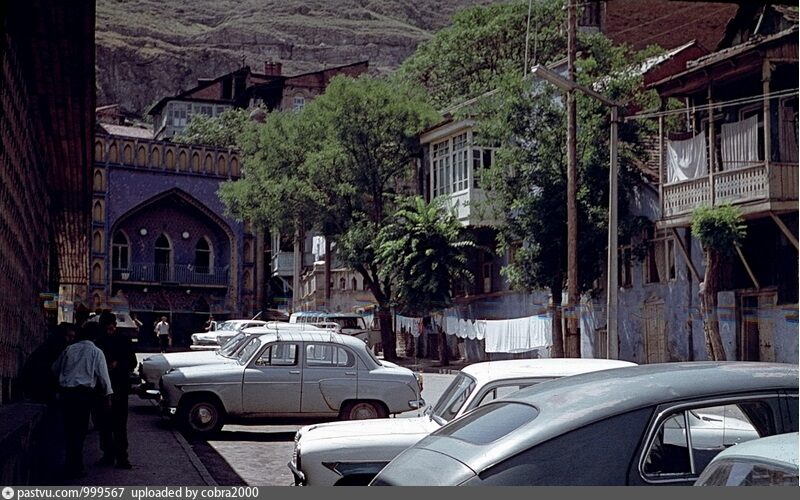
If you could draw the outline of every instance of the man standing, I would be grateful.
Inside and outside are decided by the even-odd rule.
[[[101,332],[96,344],[104,353],[113,390],[112,402],[110,410],[105,412],[101,411],[100,434],[100,446],[103,453],[100,463],[106,465],[111,465],[115,463],[117,468],[130,469],[131,465],[128,458],[127,420],[128,412],[128,398],[130,386],[130,380],[129,376],[136,366],[136,359],[134,350],[130,339],[123,335],[116,334],[116,316],[110,312],[102,312],[99,318]]]
[[[66,447],[65,468],[66,475],[72,478],[85,476],[83,461],[83,447],[88,428],[90,412],[96,401],[98,392],[104,399],[106,404],[110,405],[110,399],[113,392],[104,354],[92,341],[95,337],[92,328],[80,328],[76,336],[77,342],[67,347],[53,364],[52,369],[58,380],[63,408]]]
[[[162,316],[160,321],[155,325],[155,331],[157,335],[162,353],[166,352],[167,348],[169,344],[170,336],[170,331],[169,324],[167,320],[166,316]]]

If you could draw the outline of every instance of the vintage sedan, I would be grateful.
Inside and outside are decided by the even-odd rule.
[[[712,458],[734,442],[747,436],[741,427],[743,421],[750,425],[750,438],[798,431],[798,366],[790,364],[734,362],[691,362],[655,364],[613,369],[564,378],[527,388],[478,408],[453,421],[399,454],[373,480],[371,485],[692,485]],[[696,427],[693,413],[719,421]],[[734,429],[734,441],[726,435],[729,421]]]
[[[416,376],[411,370],[377,360],[362,340],[333,332],[318,331],[286,330],[268,333],[250,339],[238,354],[236,362],[172,369],[161,378],[162,409],[175,417],[184,430],[196,434],[215,433],[227,422],[246,422],[252,418],[287,417],[358,419],[379,418],[416,409],[424,405]]]
[[[222,346],[215,350],[194,351],[156,354],[145,358],[139,365],[138,370],[141,383],[137,392],[143,398],[150,399],[159,397],[158,387],[161,377],[172,368],[179,368],[202,365],[222,363],[236,363],[239,351],[243,348],[249,338],[269,332],[283,331],[288,329],[297,330],[321,331],[320,328],[310,325],[293,325],[283,322],[262,322],[266,326],[254,327],[239,331]]]
[[[191,338],[192,343],[189,349],[196,350],[214,350],[219,348],[239,332],[247,328],[266,326],[268,322],[260,320],[237,319],[239,320],[230,320],[217,323],[217,327],[214,331],[192,333]]]
[[[695,483],[696,486],[800,486],[800,475],[798,453],[800,446],[800,438],[798,433],[794,432],[756,439],[724,450],[714,457]]]
[[[599,370],[636,365],[625,361],[593,359],[520,359],[477,363],[466,366],[455,377],[434,406],[429,406],[422,417],[395,419],[378,419],[365,422],[335,422],[304,426],[296,433],[294,450],[289,467],[294,477],[294,485],[326,486],[335,485],[365,485],[395,456],[424,437],[465,412],[528,386],[562,377]]]

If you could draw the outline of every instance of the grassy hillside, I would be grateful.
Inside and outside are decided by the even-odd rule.
[[[285,75],[320,69],[326,66],[369,60],[373,72],[385,72],[394,69],[422,41],[447,24],[457,9],[472,5],[490,3],[490,0],[310,0],[97,0],[96,28],[98,105],[120,103],[128,109],[140,112],[158,98],[193,86],[198,78],[211,77],[233,70],[245,63],[260,71],[265,60],[282,61]]]

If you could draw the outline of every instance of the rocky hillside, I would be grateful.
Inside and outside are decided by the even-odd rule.
[[[456,11],[466,6],[488,3],[492,0],[97,0],[96,32],[98,105],[120,103],[128,110],[140,113],[158,99],[195,85],[198,78],[214,77],[240,67],[243,62],[260,72],[266,59],[283,62],[283,74],[294,74],[321,69],[326,66],[369,60],[372,72],[392,71],[422,41],[447,24]]]

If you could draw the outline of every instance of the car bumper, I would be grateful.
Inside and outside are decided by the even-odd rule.
[[[306,478],[302,471],[298,470],[295,465],[289,461],[288,466],[293,476],[293,482],[292,486],[306,486]]]

